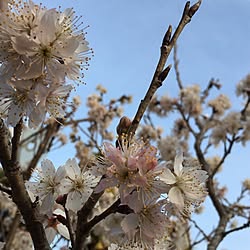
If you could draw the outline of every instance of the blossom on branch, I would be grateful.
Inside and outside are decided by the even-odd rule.
[[[80,82],[83,76],[82,71],[88,67],[89,56],[92,52],[85,38],[85,34],[84,29],[80,28],[83,23],[79,23],[80,17],[76,16],[74,10],[69,8],[64,11],[53,9],[48,9],[41,5],[37,5],[31,1],[24,1],[10,0],[7,8],[1,10],[0,21],[0,75],[1,73],[0,94],[1,101],[0,103],[1,117],[7,118],[7,124],[15,126],[19,121],[23,117],[29,118],[29,126],[36,127],[44,120],[47,112],[55,118],[64,118],[65,114],[65,107],[66,100],[72,88],[70,85],[65,85],[66,78]]]
[[[101,180],[95,191],[100,192],[109,187],[117,186],[119,189],[119,194],[121,199],[121,203],[129,205],[133,209],[139,208],[149,200],[154,199],[158,199],[163,192],[167,189],[167,185],[159,178],[165,167],[165,162],[159,164],[156,157],[157,149],[153,146],[148,145],[141,140],[138,141],[134,140],[128,141],[125,137],[121,138],[120,147],[117,148],[110,143],[104,143],[104,156],[99,158],[96,168],[100,174],[105,174],[105,178]]]
[[[0,19],[0,35],[1,44],[0,49],[1,55],[0,60],[5,64],[1,68],[1,73],[9,79],[14,76],[20,79],[34,79],[46,74],[58,81],[63,81],[66,75],[69,79],[79,80],[79,70],[87,66],[89,58],[88,54],[90,50],[88,46],[88,42],[85,40],[83,31],[77,28],[81,25],[76,25],[80,17],[74,16],[74,10],[69,8],[63,12],[53,9],[49,9],[35,4],[31,1],[19,1],[11,0],[9,9],[2,12]]]
[[[69,210],[76,212],[81,208],[88,199],[92,193],[93,189],[97,184],[99,182],[100,178],[94,176],[90,170],[82,169],[81,170],[77,163],[75,159],[69,159],[66,163],[64,167],[65,167],[66,174],[65,178],[61,181],[60,186],[60,190],[61,194],[67,194],[67,198],[65,207]]]
[[[66,174],[63,167],[59,167],[56,171],[53,164],[50,160],[46,159],[42,161],[41,165],[41,169],[38,170],[37,182],[32,181],[28,181],[26,182],[26,186],[29,191],[36,196],[38,196],[41,203],[40,211],[45,214],[51,214],[55,200],[59,195],[59,184]]]
[[[192,206],[197,206],[201,204],[204,200],[207,194],[206,188],[205,186],[205,182],[208,177],[207,172],[198,168],[198,166],[193,166],[188,164],[183,166],[183,157],[182,153],[178,153],[175,158],[174,167],[174,174],[170,169],[166,168],[161,178],[166,183],[171,186],[171,187],[168,193],[168,197],[171,203],[172,203],[182,212],[186,215],[189,215],[192,209]]]

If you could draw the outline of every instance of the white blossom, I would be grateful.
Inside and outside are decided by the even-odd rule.
[[[207,194],[205,186],[205,182],[208,176],[206,171],[199,169],[195,166],[183,166],[182,161],[183,163],[183,157],[182,153],[178,153],[175,158],[174,167],[174,173],[169,169],[167,167],[161,176],[161,180],[170,185],[171,187],[168,193],[169,200],[173,203],[182,211],[189,214],[192,205],[196,206],[203,202]]]
[[[60,190],[62,194],[67,194],[67,198],[65,207],[69,210],[76,212],[81,208],[88,199],[92,192],[94,187],[96,186],[100,178],[93,175],[89,170],[81,169],[80,168],[77,163],[75,159],[69,159],[64,166],[66,171],[66,175],[64,179],[61,181]]]
[[[37,170],[38,174],[36,182],[32,181],[27,181],[26,184],[27,189],[36,196],[38,196],[40,201],[41,201],[41,205],[40,209],[42,213],[47,214],[51,214],[54,203],[59,194],[59,185],[65,175],[65,172],[63,167],[59,167],[56,171],[53,164],[50,160],[46,159],[41,162],[41,169]]]

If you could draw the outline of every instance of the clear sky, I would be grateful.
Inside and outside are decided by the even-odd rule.
[[[86,86],[80,86],[77,90],[77,94],[81,96],[83,101],[89,94],[93,93],[97,84],[102,83],[109,91],[109,97],[115,97],[124,94],[133,94],[133,105],[124,111],[126,115],[132,117],[151,80],[159,55],[159,49],[164,34],[169,24],[176,27],[181,15],[185,2],[184,0],[80,0],[55,0],[51,1],[47,0],[43,4],[49,7],[56,7],[61,5],[63,9],[67,7],[74,7],[77,13],[83,16],[83,21],[89,25],[87,39],[94,50],[95,54],[85,78]],[[235,99],[235,85],[250,71],[250,0],[203,0],[201,8],[185,29],[178,41],[178,53],[180,61],[180,68],[182,80],[185,85],[197,83],[204,87],[212,77],[219,79],[223,85],[222,91],[232,98],[236,110],[240,102]],[[250,176],[250,168],[247,158],[250,152],[249,145],[245,148],[236,148],[235,154],[230,159],[230,164],[225,164],[224,172],[220,177],[222,183],[230,183],[233,187],[229,194],[234,198],[240,189],[239,183],[245,178]],[[250,241],[249,229],[242,232],[236,233],[229,237],[220,245],[219,250],[225,249],[232,250],[238,249],[243,250],[249,249]],[[158,93],[165,93],[176,94],[176,85],[174,71],[172,70],[165,83]],[[59,165],[65,162],[70,155],[66,154],[57,159]],[[207,213],[203,223],[207,224],[213,214]],[[203,245],[198,250],[206,249]],[[172,63],[172,58],[167,62]]]

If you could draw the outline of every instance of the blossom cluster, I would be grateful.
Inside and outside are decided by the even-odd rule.
[[[95,174],[103,177],[98,185],[95,189],[95,192],[100,192],[112,187],[117,187],[121,204],[127,206],[131,211],[129,214],[116,217],[116,221],[120,224],[115,226],[115,232],[108,232],[110,238],[115,233],[115,243],[120,247],[126,249],[132,248],[145,249],[154,249],[157,239],[161,238],[169,225],[171,216],[173,215],[184,216],[189,216],[195,207],[199,206],[204,200],[207,194],[205,184],[207,177],[206,171],[202,170],[197,162],[189,160],[184,161],[182,153],[177,154],[174,162],[171,167],[164,161],[158,162],[157,149],[153,146],[139,140],[129,140],[125,137],[121,137],[118,148],[109,143],[104,143],[103,156],[99,157],[99,161],[94,169]],[[108,228],[113,227],[109,224]]]
[[[177,154],[172,165],[164,161],[158,162],[157,148],[142,140],[128,140],[126,136],[121,136],[118,148],[108,142],[104,143],[102,155],[88,167],[80,168],[76,159],[70,159],[63,165],[56,169],[51,161],[46,159],[41,162],[41,168],[38,168],[32,181],[27,181],[26,186],[31,197],[35,197],[40,211],[47,219],[45,225],[50,235],[60,234],[67,238],[69,234],[67,228],[60,223],[60,218],[65,216],[63,209],[74,217],[93,193],[100,193],[111,188],[115,190],[110,197],[111,201],[97,204],[94,212],[103,211],[104,206],[116,199],[120,200],[120,206],[125,207],[127,212],[118,214],[110,214],[102,226],[111,230],[107,239],[121,248],[128,249],[128,247],[142,249],[154,249],[155,244],[164,236],[166,230],[169,226],[171,216],[189,216],[193,209],[203,202],[207,194],[205,184],[208,175],[193,161],[184,160],[182,153]],[[118,225],[110,225],[116,221]],[[103,207],[98,209],[99,205]]]
[[[38,201],[39,212],[47,218],[44,223],[48,237],[49,242],[52,242],[54,236],[58,233],[69,239],[68,235],[68,231],[66,227],[57,221],[58,215],[65,217],[65,214],[63,210],[70,211],[75,214],[83,206],[90,196],[93,191],[93,189],[98,183],[100,178],[94,175],[91,171],[86,168],[80,168],[75,159],[69,159],[65,164],[56,169],[52,162],[46,159],[41,162],[41,167],[37,169],[36,174],[32,181],[26,181],[26,187],[32,199]]]
[[[74,81],[81,81],[81,70],[87,67],[91,51],[86,40],[83,29],[79,29],[78,19],[73,10],[69,8],[62,12],[61,10],[51,9],[37,5],[31,1],[24,1],[10,0],[7,8],[2,9],[0,15],[0,72],[1,76],[0,91],[0,115],[6,118],[7,124],[15,126],[19,121],[23,117],[29,118],[29,127],[37,127],[44,119],[47,112],[55,118],[63,118],[65,115],[65,108],[66,100],[73,87],[65,83],[66,79],[70,79]]]

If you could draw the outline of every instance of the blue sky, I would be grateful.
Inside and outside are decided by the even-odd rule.
[[[123,94],[133,94],[133,104],[124,113],[132,118],[140,101],[143,97],[150,82],[159,56],[159,49],[164,34],[169,24],[176,27],[181,15],[185,1],[181,0],[105,0],[66,0],[62,1],[56,0],[51,1],[45,0],[43,4],[49,7],[56,7],[61,5],[63,9],[67,7],[74,7],[77,14],[83,15],[82,21],[91,26],[87,30],[87,39],[94,50],[95,54],[85,78],[86,85],[78,87],[76,94],[81,95],[83,101],[89,94],[93,93],[97,84],[101,83],[108,89],[110,97],[117,97]],[[180,61],[180,67],[181,77],[185,85],[197,83],[204,87],[212,77],[219,79],[223,85],[222,91],[230,96],[236,109],[242,103],[235,98],[235,84],[250,72],[250,21],[249,16],[250,0],[203,0],[202,6],[191,22],[185,29],[178,41],[178,54]],[[235,153],[230,158],[230,164],[226,163],[223,174],[219,177],[224,184],[229,183],[233,187],[229,195],[234,198],[240,189],[239,183],[250,174],[247,158],[250,152],[249,145],[245,148],[237,147]],[[218,249],[225,249],[232,250],[236,249],[247,250],[250,243],[249,230],[237,233],[225,239]],[[168,92],[172,96],[176,94],[176,83],[173,69],[158,94]],[[64,163],[70,155],[65,154],[59,157],[54,156],[59,165]],[[202,222],[205,226],[214,214],[208,211]],[[172,63],[172,57],[170,57],[168,63]],[[204,245],[196,249],[205,249]],[[85,113],[84,107],[80,110]]]

